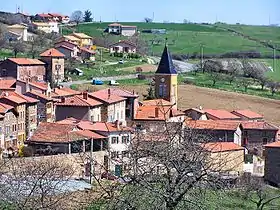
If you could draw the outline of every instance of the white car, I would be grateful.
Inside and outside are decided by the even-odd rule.
[[[124,60],[119,60],[119,64],[124,64]]]
[[[109,85],[116,86],[120,84],[116,81],[114,79],[113,81],[112,79],[109,83]]]

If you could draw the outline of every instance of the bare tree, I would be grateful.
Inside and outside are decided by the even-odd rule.
[[[33,59],[34,58],[44,49],[44,46],[46,46],[47,42],[47,40],[44,34],[40,34],[40,32],[33,40],[29,41],[30,47],[29,52]]]
[[[5,46],[6,40],[5,35],[7,31],[3,24],[0,24],[0,46],[1,48],[4,44]]]
[[[146,17],[145,16],[144,21],[147,23],[152,23],[153,22],[152,18]]]
[[[232,83],[236,78],[237,76],[241,75],[241,72],[242,68],[239,63],[235,60],[231,60],[233,61],[229,61],[228,68],[228,75],[227,77],[230,84],[232,84]]]
[[[271,186],[266,185],[263,180],[262,177],[251,177],[251,176],[247,178],[249,179],[245,179],[241,193],[245,199],[250,201],[256,205],[256,210],[262,210],[269,205],[273,203],[273,201],[280,199],[280,191],[276,189],[273,190]],[[273,209],[279,209],[280,205],[278,204],[273,207]]]
[[[208,60],[204,62],[203,69],[202,69],[204,74],[204,72],[210,72],[208,73],[215,72],[220,72],[223,68],[223,66],[221,62],[217,60]]]
[[[16,42],[11,42],[10,45],[14,54],[15,59],[17,57],[18,53],[22,53],[25,52],[25,46],[23,42],[19,41],[14,41]]]
[[[74,11],[71,16],[71,20],[77,24],[77,25],[83,21],[83,12],[78,10],[76,11]]]
[[[244,91],[247,92],[249,86],[253,85],[254,83],[254,81],[253,80],[249,78],[241,77],[239,81],[242,86],[244,87]]]
[[[280,87],[280,83],[278,82],[273,81],[269,81],[268,83],[267,81],[267,86],[270,90],[273,97],[274,95],[277,91],[278,91]]]
[[[217,82],[217,81],[221,81],[225,79],[225,75],[221,74],[223,73],[212,72],[210,75],[210,79],[212,80],[212,86],[215,86]]]

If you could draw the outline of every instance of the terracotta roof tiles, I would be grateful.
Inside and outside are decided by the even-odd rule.
[[[237,116],[228,111],[224,110],[207,109],[204,109],[205,112],[210,119],[213,117],[218,119],[223,120],[223,119],[225,120],[229,119],[238,120],[241,118]]]
[[[105,94],[108,94],[109,89],[110,89],[111,93],[111,94],[126,98],[137,98],[138,96],[139,95],[135,94],[134,93],[127,90],[122,89],[118,88],[105,88],[107,89],[103,89],[96,92]]]
[[[92,97],[98,100],[100,100],[105,103],[110,104],[111,104],[119,102],[126,100],[126,98],[121,97],[110,92],[110,90],[109,88],[107,92],[105,92],[101,90],[102,91],[98,91],[90,93],[89,92],[89,97]]]
[[[279,130],[279,127],[276,126],[264,121],[257,122],[247,121],[241,121],[242,126],[244,129],[248,129],[249,131],[249,129],[262,130]]]
[[[15,85],[16,81],[15,79],[1,79],[0,82],[0,89],[10,89]]]
[[[86,98],[88,99],[83,98],[83,96],[81,95],[73,95],[75,96],[68,97],[64,99],[64,102],[61,101],[56,103],[57,106],[87,106],[85,107],[99,106],[103,104],[100,101],[93,99],[89,97]]]
[[[45,65],[45,63],[37,59],[23,58],[8,58],[8,60],[13,62],[19,65]]]
[[[279,148],[280,148],[280,141],[275,141],[277,142],[274,142],[264,145],[266,147]]]
[[[235,131],[241,123],[239,121],[223,120],[186,120],[185,122],[186,126],[193,129],[210,130],[228,130]]]
[[[250,110],[235,110],[231,113],[238,115],[236,116],[241,116],[245,117],[249,119],[256,119],[263,118],[263,116]]]
[[[207,151],[215,153],[216,152],[222,152],[231,151],[244,150],[244,148],[232,142],[210,142],[212,143],[207,143],[201,144],[201,147]]]
[[[49,49],[39,55],[42,57],[65,57],[65,55],[56,49],[54,48],[50,48],[52,49]]]

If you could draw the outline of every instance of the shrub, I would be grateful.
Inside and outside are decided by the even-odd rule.
[[[183,83],[185,84],[194,85],[195,83],[193,80],[189,79],[184,79]]]

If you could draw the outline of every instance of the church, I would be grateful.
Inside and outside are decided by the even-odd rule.
[[[140,130],[144,128],[152,132],[157,131],[160,126],[157,125],[164,123],[169,122],[183,122],[185,118],[185,113],[177,109],[178,103],[178,84],[177,80],[178,74],[175,68],[170,54],[167,45],[165,45],[157,70],[155,73],[154,86],[155,99],[151,100],[147,100],[140,102],[140,106],[138,108],[134,118],[136,125]]]

